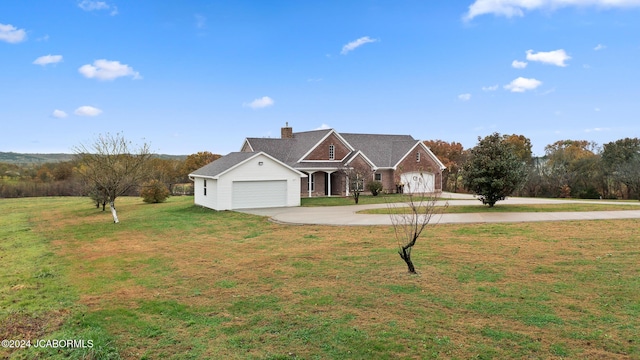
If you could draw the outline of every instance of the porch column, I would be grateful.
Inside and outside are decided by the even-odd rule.
[[[330,197],[331,197],[331,174],[336,171],[325,171],[328,175],[327,174],[328,188],[328,192],[327,196]]]
[[[348,176],[345,177],[346,195],[347,197],[350,196],[349,191],[349,183],[350,181]]]
[[[309,198],[312,197],[312,174],[316,172],[314,171],[308,171],[308,196]]]

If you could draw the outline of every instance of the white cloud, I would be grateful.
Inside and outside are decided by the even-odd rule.
[[[100,115],[103,111],[99,109],[91,106],[81,106],[74,111],[75,114],[79,116],[90,116],[92,117]]]
[[[525,11],[529,11],[541,9],[544,10],[554,10],[558,8],[573,6],[582,7],[593,6],[603,8],[616,8],[635,7],[640,6],[640,0],[476,0],[469,8],[468,12],[462,17],[466,22],[477,16],[488,14],[493,14],[499,16],[504,16],[509,18],[517,16],[520,17],[524,16]]]
[[[320,124],[322,125],[314,129],[315,130],[323,130],[330,129],[332,128],[328,125],[324,123],[322,124]]]
[[[472,95],[469,93],[466,93],[458,95],[458,99],[462,101],[469,101],[471,99]]]
[[[19,29],[9,24],[4,24],[0,23],[0,41],[4,41],[10,43],[18,43],[24,41],[27,37],[25,29]]]
[[[612,130],[609,128],[603,128],[595,127],[597,128],[586,129],[583,131],[588,133],[593,132],[604,132]]]
[[[103,10],[109,9],[109,4],[108,6],[106,2],[102,1],[83,0],[77,4],[80,8],[86,11]]]
[[[527,60],[532,61],[536,61],[557,66],[564,67],[566,66],[565,62],[572,58],[567,55],[564,49],[554,50],[555,51],[533,53],[533,50],[526,50],[527,57],[526,55]]]
[[[545,96],[549,94],[554,93],[556,90],[556,88],[552,88],[548,90],[541,93],[540,95]]]
[[[513,68],[520,69],[524,69],[529,64],[526,62],[515,60],[514,60],[511,65]]]
[[[109,15],[117,15],[118,11],[116,6],[107,4],[105,1],[87,0],[83,0],[78,3],[78,7],[85,11],[106,10],[111,10]]]
[[[349,52],[365,44],[370,43],[376,42],[379,40],[377,39],[371,39],[369,36],[365,36],[351,42],[343,46],[343,47],[340,54],[345,55]]]
[[[244,103],[243,106],[245,107],[249,107],[255,109],[263,108],[268,107],[274,105],[274,100],[267,96],[264,96],[264,97],[256,99],[249,103]]]
[[[33,60],[33,64],[44,66],[50,64],[54,64],[62,61],[63,58],[62,55],[47,55],[37,58],[34,62]]]
[[[597,51],[603,50],[606,49],[606,46],[602,44],[598,44],[595,48],[594,46],[594,50]]]
[[[93,65],[87,64],[82,66],[78,70],[82,75],[88,78],[95,78],[101,80],[113,80],[119,77],[131,76],[134,79],[142,79],[139,73],[129,66],[125,64],[122,64],[118,61],[112,61],[102,59],[94,61]]]
[[[486,92],[492,91],[496,91],[499,87],[498,83],[497,85],[482,87],[482,90]]]
[[[601,109],[597,107],[593,109],[595,110],[593,111],[600,112],[601,110]]]
[[[196,28],[201,29],[205,29],[206,27],[206,23],[207,19],[206,17],[199,14],[195,14],[197,15],[194,15],[196,23]]]
[[[52,116],[59,119],[64,118],[65,118],[69,115],[67,113],[61,110],[57,109],[56,109],[52,112],[51,116]]]
[[[510,84],[505,85],[504,88],[513,92],[523,92],[535,89],[543,83],[537,79],[531,78],[527,78],[519,77],[513,80]]]

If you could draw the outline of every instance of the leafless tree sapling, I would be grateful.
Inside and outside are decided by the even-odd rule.
[[[398,253],[407,266],[409,273],[416,274],[416,270],[411,258],[411,252],[418,239],[426,229],[429,224],[434,225],[439,221],[442,214],[448,205],[448,201],[441,205],[438,200],[442,192],[435,192],[431,189],[426,188],[426,181],[422,181],[411,184],[404,184],[404,190],[401,195],[401,202],[388,202],[387,206],[392,223],[398,247]],[[423,177],[422,173],[419,177]]]
[[[348,190],[350,194],[353,198],[355,202],[355,204],[359,204],[359,198],[361,194],[365,189],[367,182],[371,181],[373,175],[373,171],[369,165],[359,163],[355,163],[350,165],[342,170],[346,177],[348,184]]]

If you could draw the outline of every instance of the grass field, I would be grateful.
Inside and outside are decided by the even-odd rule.
[[[608,204],[576,203],[569,203],[565,204],[500,204],[493,207],[489,207],[481,204],[475,205],[461,205],[449,206],[443,209],[442,213],[448,214],[461,213],[482,213],[525,212],[573,212],[596,211],[611,211],[634,210],[640,209],[640,206]],[[406,207],[395,206],[391,205],[390,209],[386,207],[382,208],[361,210],[357,213],[368,214],[389,214],[390,211],[394,213],[410,213],[410,209]]]
[[[112,224],[110,214],[97,211],[87,199],[75,198],[2,199],[0,208],[0,339],[92,339],[92,349],[0,349],[0,357],[26,358],[127,359],[190,358],[327,359],[457,358],[461,359],[640,358],[640,266],[640,220],[500,224],[438,225],[420,239],[412,255],[420,275],[410,276],[397,253],[390,227],[347,227],[289,226],[270,223],[265,218],[232,212],[216,212],[193,206],[191,197],[175,197],[163,204],[146,205],[138,198],[118,198],[120,224]]]
[[[310,197],[312,198],[305,197],[301,198],[301,206],[306,207],[329,206],[346,206],[355,204],[353,197],[334,196],[330,197],[323,196],[321,197]],[[392,199],[399,202],[402,196],[398,194],[388,194],[386,195],[375,196],[367,195],[361,195],[359,198],[359,205],[374,204],[383,204],[388,203]]]

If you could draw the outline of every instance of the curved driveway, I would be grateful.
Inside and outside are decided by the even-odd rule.
[[[619,202],[572,200],[562,200],[512,197],[498,203],[497,207],[503,204],[555,204],[578,203],[611,204],[631,206],[639,210],[611,211],[566,212],[504,213],[480,213],[444,214],[433,220],[439,223],[486,223],[509,222],[557,221],[570,220],[621,219],[640,219],[640,202]],[[375,208],[387,208],[386,204],[369,205],[334,206],[324,207],[295,207],[283,208],[249,209],[241,210],[242,212],[269,217],[275,222],[288,224],[341,225],[391,225],[391,220],[388,214],[357,214],[358,211]],[[442,197],[448,197],[455,200],[449,201],[449,206],[470,205],[478,205],[479,201],[469,195],[448,193],[444,193]]]

